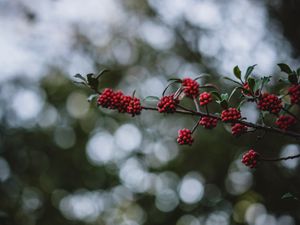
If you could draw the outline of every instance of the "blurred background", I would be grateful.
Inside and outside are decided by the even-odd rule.
[[[177,130],[184,127],[191,128],[197,119],[180,115],[164,116],[154,112],[143,112],[141,116],[133,118],[106,110],[97,109],[96,104],[87,102],[88,96],[93,93],[86,88],[72,84],[74,74],[96,73],[105,68],[112,70],[100,79],[100,88],[109,87],[122,90],[129,95],[136,89],[136,95],[141,98],[151,95],[160,96],[170,77],[195,77],[203,72],[212,74],[206,81],[222,85],[225,91],[233,87],[231,83],[224,82],[223,75],[232,76],[232,68],[238,64],[243,71],[250,65],[258,64],[254,72],[256,76],[273,75],[277,78],[280,74],[276,64],[282,62],[290,64],[294,68],[299,65],[300,45],[300,2],[296,0],[184,0],[0,0],[0,225],[47,225],[59,224],[137,225],[142,224],[211,225],[244,224],[293,225],[300,224],[300,205],[298,200],[300,183],[299,160],[261,164],[257,170],[250,170],[240,163],[241,155],[251,147],[268,157],[285,156],[300,153],[297,140],[278,135],[267,134],[263,139],[257,139],[258,132],[235,139],[221,123],[212,131],[199,128],[196,133],[194,146],[190,147],[179,147],[176,142]],[[253,122],[259,118],[255,106],[246,104],[242,109],[243,115]],[[294,197],[282,198],[287,193]],[[146,102],[148,106],[156,102]]]

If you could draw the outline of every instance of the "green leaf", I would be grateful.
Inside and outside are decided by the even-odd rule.
[[[227,109],[228,107],[228,102],[226,100],[222,100],[221,102],[220,100],[220,104],[222,108]]]
[[[280,68],[282,72],[284,72],[288,74],[292,73],[292,71],[290,67],[286,64],[282,63],[278,63],[280,64],[277,64]]]
[[[97,89],[99,81],[98,83],[98,80],[96,78],[95,79],[93,75],[95,74],[89,73],[91,74],[87,74],[87,78],[88,84],[92,89]]]
[[[265,84],[269,83],[271,79],[269,79],[273,76],[269,76],[265,77],[262,77],[261,80],[261,88],[260,86],[261,90],[263,88]]]
[[[91,102],[100,95],[97,94],[93,94],[91,95],[87,98],[88,102]]]
[[[224,79],[228,80],[237,84],[241,86],[241,83],[238,82],[228,77],[224,77]]]
[[[256,82],[254,78],[250,77],[248,77],[247,82],[249,87],[252,92],[254,91],[255,84]]]
[[[176,82],[180,83],[183,81],[181,79],[177,78],[172,78],[168,79],[168,82],[171,81],[178,81]]]
[[[81,74],[78,74],[74,75],[74,77],[80,79],[85,82],[86,82],[86,80]]]
[[[105,69],[101,71],[100,71],[96,77],[97,81],[100,77],[101,76],[105,73],[109,72],[111,70]]]
[[[248,67],[246,71],[246,72],[244,77],[246,81],[247,80],[249,76],[250,76],[254,69],[257,64],[255,64],[253,65]]]
[[[209,77],[211,75],[207,74],[202,74],[200,75],[194,79],[195,81],[201,78],[205,77]]]
[[[178,79],[176,80],[174,80],[167,85],[162,94],[164,96],[167,89],[172,85],[176,83],[178,83]]]
[[[212,91],[211,94],[217,98],[217,100],[221,101],[221,95],[217,92],[216,91]]]
[[[221,95],[221,99],[222,101],[225,100],[227,101],[228,99],[228,93],[222,93]]]
[[[238,66],[236,66],[233,68],[233,72],[236,78],[237,77],[239,79],[241,79],[241,71]]]
[[[242,99],[244,100],[241,100],[237,108],[239,111],[240,109],[245,102],[247,102],[247,99]]]
[[[85,82],[73,81],[72,82],[77,85],[82,85],[86,86],[86,83]]]
[[[148,96],[144,98],[143,101],[158,101],[161,99],[159,97],[155,96]]]
[[[202,86],[199,87],[202,88],[211,88],[219,90],[217,89],[219,89],[216,85],[212,84],[206,84]]]
[[[244,89],[241,87],[235,87],[232,91],[228,98],[228,101],[230,101],[230,100],[234,94],[238,89]]]
[[[300,68],[298,68],[296,72],[299,77],[300,75]]]
[[[289,199],[298,200],[298,198],[294,196],[294,195],[289,192],[285,193],[284,195],[282,195],[281,199]]]
[[[297,84],[298,82],[298,78],[296,74],[297,73],[292,72],[294,73],[289,74],[288,77],[289,82],[293,84]]]

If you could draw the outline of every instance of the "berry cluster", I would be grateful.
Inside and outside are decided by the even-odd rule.
[[[232,125],[231,132],[232,130],[232,135],[238,137],[247,132],[247,128],[249,128],[245,125],[240,123],[235,123],[237,124]]]
[[[281,99],[280,99],[275,95],[267,93],[263,93],[259,98],[258,104],[258,108],[263,111],[268,111],[273,114],[277,115],[280,111],[282,107],[282,103]]]
[[[297,85],[293,85],[288,89],[288,93],[290,96],[291,104],[299,104],[300,102],[300,86],[298,83]]]
[[[201,93],[199,98],[200,104],[200,106],[202,106],[206,105],[211,102],[212,102],[212,98],[211,94],[207,92],[202,92],[204,93]]]
[[[223,122],[231,121],[233,120],[237,120],[241,118],[241,114],[240,111],[235,108],[230,108],[223,110],[221,114],[221,118]]]
[[[178,130],[178,135],[177,140],[178,144],[183,145],[187,144],[190,145],[193,143],[192,133],[190,129],[185,128],[183,129]]]
[[[176,108],[179,103],[179,101],[178,99],[174,99],[174,95],[171,95],[167,96],[163,96],[160,100],[157,105],[158,111],[161,113],[165,112],[167,113],[171,113],[175,112]]]
[[[124,112],[131,114],[132,116],[139,115],[142,109],[141,104],[139,99],[135,97],[129,96],[124,95],[121,91],[118,91],[114,92],[113,90],[109,88],[105,88],[103,92],[99,95],[97,102],[97,104],[103,107],[103,108],[116,109],[121,113],[126,113]]]
[[[189,97],[193,98],[198,96],[199,94],[199,86],[198,82],[190,78],[184,78],[182,81],[183,91],[187,97]]]
[[[217,126],[218,119],[216,118],[209,117],[207,116],[203,116],[199,122],[200,125],[207,129],[211,129]]]
[[[242,163],[251,168],[255,168],[257,165],[257,163],[259,159],[259,154],[252,149],[251,148],[248,152],[243,155],[242,159]]]
[[[280,115],[277,119],[275,123],[279,128],[283,130],[287,130],[288,128],[296,123],[296,119],[294,117],[287,115]]]

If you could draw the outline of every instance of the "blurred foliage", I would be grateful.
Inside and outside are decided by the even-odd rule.
[[[147,225],[160,224],[194,225],[203,224],[277,224],[300,224],[299,192],[300,182],[298,161],[287,165],[279,163],[264,163],[256,170],[250,171],[240,163],[241,153],[252,147],[270,157],[277,157],[283,152],[299,151],[298,141],[283,136],[259,133],[264,137],[259,139],[256,132],[236,139],[220,123],[215,130],[198,129],[193,147],[177,147],[175,139],[178,128],[191,127],[196,119],[179,115],[158,115],[154,112],[143,112],[141,116],[133,118],[97,108],[95,102],[88,103],[87,98],[93,92],[83,86],[75,86],[71,77],[64,69],[49,62],[49,68],[38,82],[19,76],[0,83],[0,225],[20,224],[24,225],[97,224]],[[139,1],[129,0],[118,2],[133,21],[126,27],[110,27],[109,41],[103,46],[91,41],[82,27],[74,25],[72,38],[73,48],[91,60],[95,71],[85,71],[96,73],[106,68],[111,70],[100,79],[99,88],[110,87],[123,90],[129,95],[135,88],[139,97],[161,93],[169,78],[190,74],[195,76],[203,71],[212,75],[204,81],[224,87],[224,92],[232,88],[232,84],[219,77],[218,59],[203,54],[197,47],[198,36],[203,33],[210,33],[208,29],[198,26],[183,18],[177,20],[175,24],[166,23],[153,5],[155,1]],[[266,1],[261,7],[267,7],[270,25],[279,23],[287,40],[292,44],[293,53],[298,57],[300,49],[298,41],[299,22],[297,13],[300,9],[297,1]],[[172,35],[161,47],[160,42],[150,44],[147,40],[132,35],[138,20],[154,23],[163,28],[162,35],[157,36]],[[39,19],[35,12],[21,4],[20,8],[30,23],[36,23]],[[38,110],[33,110],[31,115],[26,115],[27,98],[35,100]],[[272,91],[277,92],[282,85],[276,82],[279,75],[275,73]],[[212,108],[217,111],[220,107],[216,105]],[[249,112],[255,114],[255,109]],[[297,108],[294,113],[299,114]]]

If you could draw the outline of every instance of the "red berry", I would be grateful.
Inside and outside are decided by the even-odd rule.
[[[300,102],[300,85],[298,84],[296,85],[292,85],[288,90],[288,94],[290,95],[291,103],[292,104],[299,104]]]
[[[185,128],[184,129],[178,130],[178,135],[177,140],[178,144],[182,145],[189,144],[187,145],[192,145],[193,141],[194,141],[192,137],[192,133],[190,129]]]
[[[296,123],[296,119],[294,117],[287,115],[282,115],[277,118],[276,122],[275,122],[278,127],[283,130],[287,130],[288,128]]]
[[[235,108],[229,108],[224,110],[223,110],[221,114],[221,118],[223,122],[235,120],[237,120],[241,118],[241,114],[240,111]]]
[[[123,94],[121,91],[115,92],[113,92],[113,90],[109,88],[105,88],[104,90],[99,96],[97,101],[98,105],[102,106],[102,107],[111,109],[115,109],[118,107],[120,100],[120,99]]]
[[[128,113],[132,115],[132,116],[139,115],[142,109],[140,101],[141,100],[135,97],[131,97],[131,98],[127,106],[126,111]]]
[[[247,132],[247,126],[239,123],[235,123],[237,124],[232,125],[231,131],[232,129],[232,135],[237,137],[241,135],[242,135],[242,134]]]
[[[201,93],[199,98],[200,102],[200,106],[202,106],[206,105],[211,102],[212,102],[212,98],[211,94],[207,92],[202,92],[204,93]]]
[[[251,96],[251,92],[250,88],[248,84],[248,82],[247,82],[243,84],[243,88],[247,90],[245,94],[245,92],[246,91],[242,90],[242,94],[246,95],[247,96]]]
[[[184,78],[182,81],[183,90],[186,96],[189,97],[193,98],[199,95],[199,84],[194,80],[190,78]]]
[[[275,95],[267,93],[263,93],[259,98],[258,107],[259,109],[264,111],[268,111],[273,114],[277,115],[280,111],[282,107],[282,101]]]
[[[129,105],[131,101],[132,97],[130,96],[123,95],[120,97],[120,101],[118,106],[118,110],[120,113],[124,113],[127,112],[127,108]]]
[[[209,117],[207,116],[203,116],[199,122],[199,124],[203,126],[203,127],[207,129],[211,129],[217,126],[218,119],[216,118]]]
[[[246,153],[244,154],[241,161],[242,161],[242,163],[251,168],[253,168],[257,166],[257,163],[259,159],[259,154],[252,149],[251,149]]]
[[[163,96],[160,100],[157,105],[158,111],[161,113],[165,112],[167,113],[171,113],[175,112],[176,108],[179,103],[179,101],[178,99],[174,99],[174,95],[171,95],[167,96]]]

